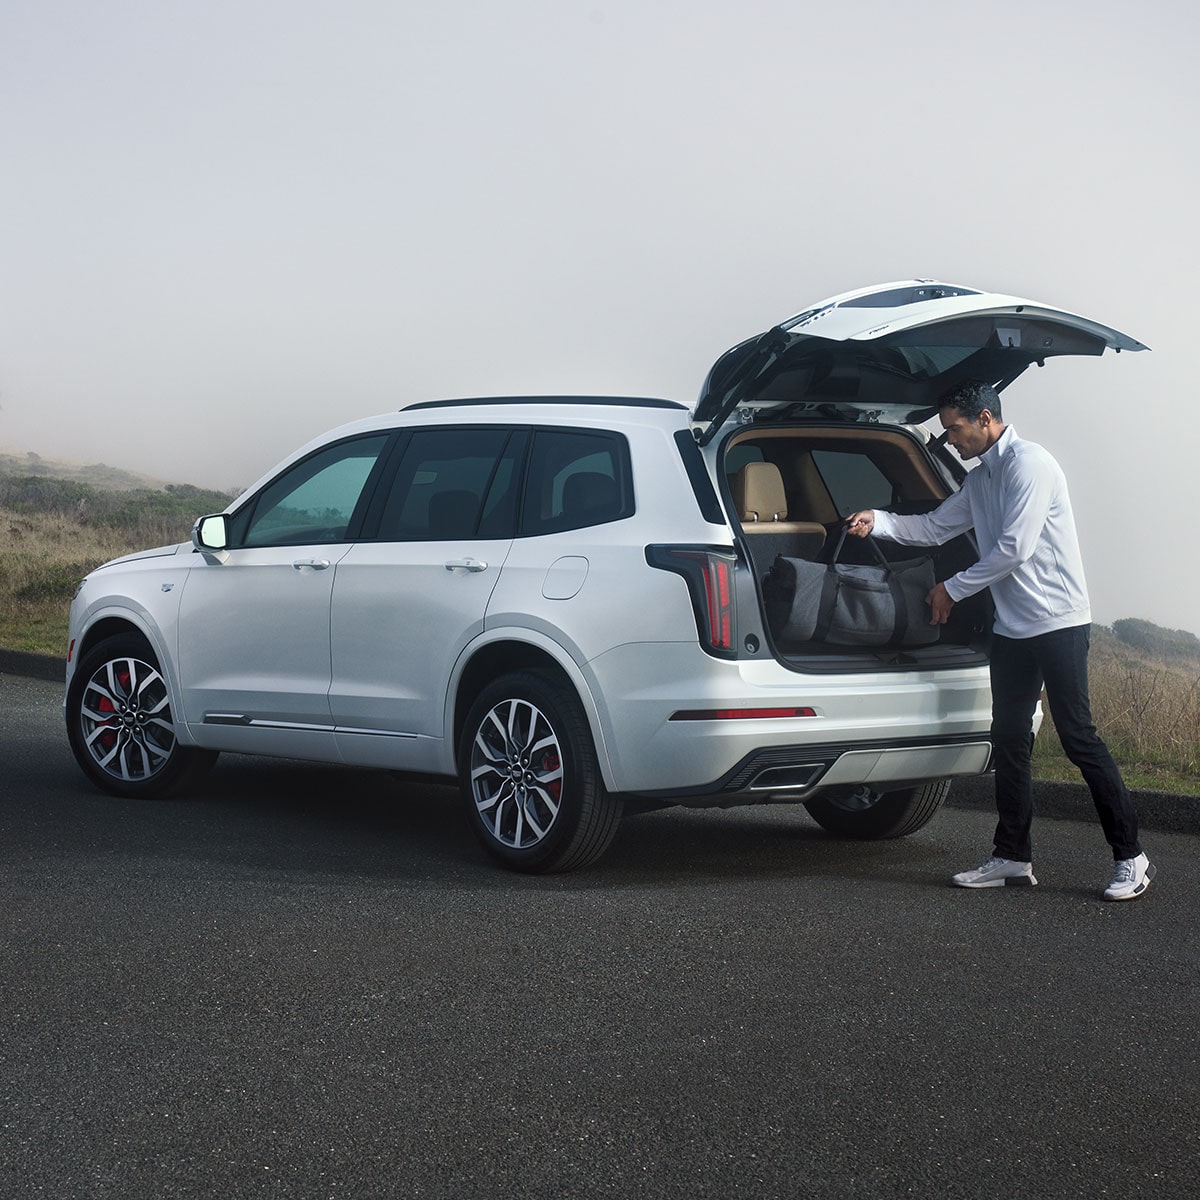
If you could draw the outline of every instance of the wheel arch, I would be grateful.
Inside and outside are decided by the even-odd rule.
[[[67,688],[70,688],[78,664],[92,648],[109,637],[126,634],[137,636],[146,642],[167,685],[172,711],[176,715],[175,728],[177,740],[183,745],[194,745],[187,723],[182,716],[181,695],[174,657],[163,642],[158,629],[139,614],[127,609],[118,609],[104,612],[92,620],[78,637],[71,651]]]
[[[145,640],[160,661],[159,665],[161,670],[161,653],[155,639],[148,630],[131,616],[107,615],[92,623],[78,640],[73,649],[73,663],[77,663],[83,657],[98,643],[110,637],[123,634],[132,634]]]
[[[554,641],[524,630],[524,636],[504,634],[477,645],[462,656],[451,687],[452,709],[448,714],[452,735],[449,745],[453,768],[457,774],[459,744],[470,708],[487,684],[503,675],[522,670],[534,671],[549,676],[571,689],[580,701],[591,732],[598,765],[607,788],[613,788],[613,774],[607,750],[607,741],[591,688],[584,673],[566,651]]]

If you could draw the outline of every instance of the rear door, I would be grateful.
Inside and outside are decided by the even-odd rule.
[[[437,770],[444,731],[447,684],[461,650],[483,630],[485,611],[512,543],[521,465],[529,433],[503,426],[417,428],[400,448],[395,469],[381,490],[368,521],[369,534],[340,559],[334,583],[331,614],[332,678],[330,705],[342,757],[349,762],[414,770]]]

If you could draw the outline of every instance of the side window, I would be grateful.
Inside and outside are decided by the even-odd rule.
[[[422,429],[413,433],[403,453],[383,509],[377,537],[383,541],[456,540],[475,537],[496,538],[513,536],[516,496],[517,444],[525,440],[507,428],[459,429]]]
[[[867,455],[838,451],[813,450],[811,457],[840,515],[847,516],[862,508],[888,508],[893,502],[893,486]]]
[[[634,510],[630,478],[628,446],[624,438],[614,434],[542,430],[535,432],[522,511],[521,534],[527,536],[551,533],[601,524],[631,516]]]
[[[732,477],[744,466],[752,462],[763,462],[764,458],[761,447],[751,442],[742,442],[730,448],[724,457],[723,468],[727,476]]]
[[[389,437],[383,434],[340,443],[326,448],[293,466],[261,492],[247,513],[245,532],[237,543],[249,547],[344,542],[372,471]]]

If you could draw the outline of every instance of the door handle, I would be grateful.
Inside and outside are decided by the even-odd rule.
[[[318,571],[325,570],[331,565],[329,560],[323,559],[312,558],[310,559],[303,559],[294,561],[292,565],[295,570],[300,571],[307,569]]]
[[[487,569],[488,564],[484,561],[472,558],[466,558],[464,559],[447,561],[444,565],[447,571],[464,570],[475,573],[483,571]]]

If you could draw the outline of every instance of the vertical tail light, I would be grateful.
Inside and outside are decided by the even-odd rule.
[[[700,644],[707,652],[723,657],[736,657],[736,615],[734,573],[737,562],[736,556],[731,550],[699,546],[660,546],[646,547],[646,558],[649,565],[681,575],[687,583],[697,623]]]

